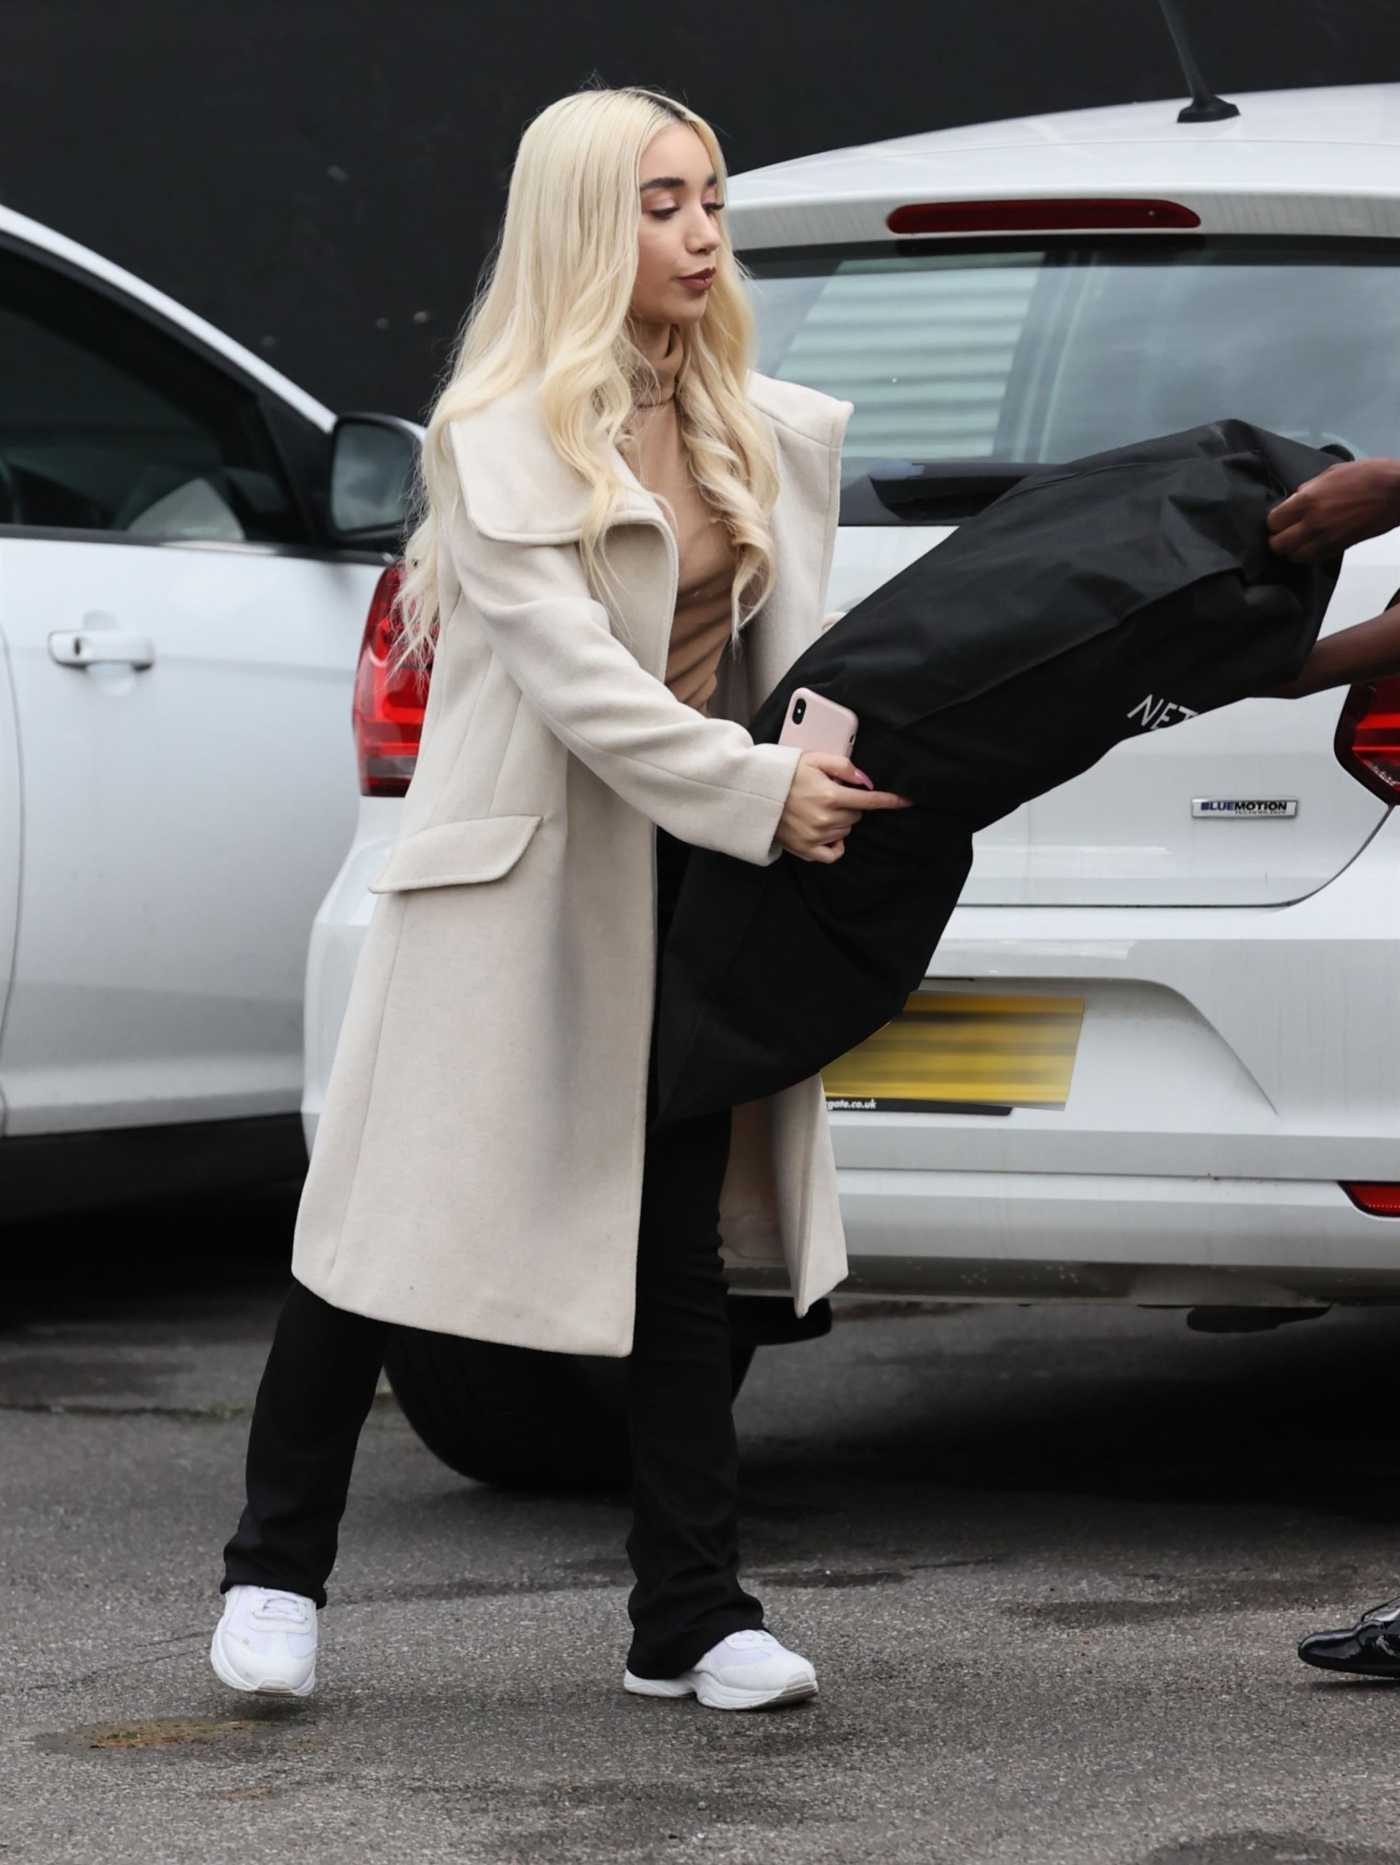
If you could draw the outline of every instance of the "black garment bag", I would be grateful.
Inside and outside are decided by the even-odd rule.
[[[1334,457],[1234,419],[1034,472],[849,612],[812,645],[761,707],[751,728],[756,742],[776,742],[793,689],[803,685],[854,709],[860,721],[854,759],[878,787],[914,798],[915,808],[863,815],[834,865],[783,856],[766,868],[705,850],[691,858],[663,957],[657,1012],[658,1121],[684,1118],[770,1094],[818,1072],[896,1015],[921,980],[970,868],[972,833],[1091,766],[1119,741],[1187,720],[1296,677],[1315,642],[1340,565],[1291,563],[1269,550],[1266,517],[1272,505],[1337,461]]]

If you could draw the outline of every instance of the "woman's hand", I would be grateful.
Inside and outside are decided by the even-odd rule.
[[[777,840],[785,850],[805,860],[829,863],[838,860],[844,852],[845,838],[865,810],[910,808],[912,800],[893,793],[876,791],[869,780],[848,758],[837,754],[803,752],[798,763],[777,832]]]

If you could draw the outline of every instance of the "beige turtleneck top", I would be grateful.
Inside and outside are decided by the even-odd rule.
[[[683,354],[678,330],[672,325],[668,352],[655,366],[661,380],[657,400],[636,404],[621,450],[642,485],[666,500],[678,547],[679,581],[665,680],[675,696],[704,714],[715,689],[718,665],[731,632],[731,594],[736,561],[724,519],[706,503],[692,475],[681,437],[676,400],[676,380]]]

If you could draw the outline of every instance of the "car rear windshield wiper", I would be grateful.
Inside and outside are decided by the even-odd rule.
[[[1033,464],[982,459],[928,462],[891,459],[872,461],[863,474],[843,487],[841,520],[843,524],[866,525],[895,523],[951,524],[973,516],[1020,482],[1026,474],[1039,469]]]
[[[891,459],[870,461],[862,474],[844,484],[841,503],[841,523],[850,527],[897,524],[951,525],[973,517],[1031,473],[1051,469],[1057,462],[1016,462],[981,458],[969,460],[917,461]],[[1341,442],[1324,442],[1321,449],[1346,462],[1355,457]]]

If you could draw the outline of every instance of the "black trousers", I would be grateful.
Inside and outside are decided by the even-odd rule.
[[[731,1350],[718,1233],[718,1203],[729,1151],[730,1115],[727,1111],[648,1130],[638,1251],[636,1324],[628,1378],[628,1420],[633,1469],[633,1522],[626,1546],[636,1579],[628,1601],[633,1633],[627,1666],[639,1676],[666,1677],[685,1669],[729,1631],[763,1625],[762,1607],[738,1581],[737,1499],[738,1463],[731,1402]],[[237,1530],[225,1547],[222,1592],[239,1582],[284,1588],[325,1604],[356,1447],[382,1368],[388,1324],[340,1310],[294,1281],[283,1307],[257,1394],[247,1450],[247,1499]],[[659,950],[689,853],[686,845],[657,830]]]

